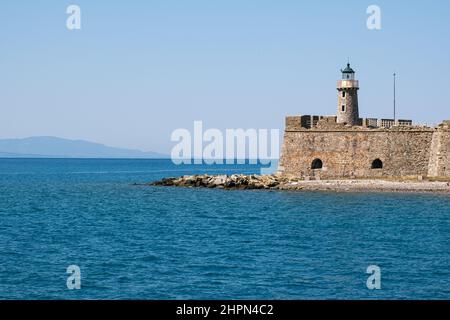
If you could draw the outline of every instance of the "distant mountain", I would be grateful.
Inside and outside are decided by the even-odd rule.
[[[22,139],[0,139],[0,157],[50,157],[55,158],[59,157],[64,158],[166,158],[169,156],[153,152],[145,152],[138,150],[110,147],[102,144],[79,140],[72,140],[53,137],[31,137]]]

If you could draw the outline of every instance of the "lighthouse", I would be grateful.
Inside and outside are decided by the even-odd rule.
[[[348,63],[346,68],[341,71],[342,75],[342,79],[338,81],[337,85],[338,95],[338,102],[337,123],[353,126],[361,125],[359,117],[358,102],[358,98],[359,82],[355,78],[355,71],[350,67],[350,63]]]

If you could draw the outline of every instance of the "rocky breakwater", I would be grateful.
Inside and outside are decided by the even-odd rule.
[[[155,186],[196,187],[200,188],[235,189],[239,190],[252,189],[275,190],[292,190],[315,191],[350,192],[400,192],[405,193],[409,192],[422,193],[443,193],[450,194],[450,181],[425,181],[421,179],[411,180],[397,179],[385,180],[381,179],[355,180],[350,179],[342,180],[303,180],[297,177],[280,175],[245,175],[241,174],[229,175],[205,175],[198,175],[184,176],[176,178],[165,178],[159,181],[150,183],[150,185]]]
[[[159,181],[150,183],[150,185],[157,186],[166,186],[189,187],[220,188],[223,189],[279,189],[287,182],[280,176],[274,175],[245,175],[241,174],[229,175],[209,175],[205,174],[201,175],[184,176],[176,178],[165,178]]]

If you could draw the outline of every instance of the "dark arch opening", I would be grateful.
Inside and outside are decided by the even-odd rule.
[[[383,167],[383,162],[379,159],[375,159],[372,163],[372,169],[382,169]]]
[[[311,167],[313,170],[318,169],[322,169],[323,165],[323,164],[322,160],[318,159],[315,159],[312,163]]]

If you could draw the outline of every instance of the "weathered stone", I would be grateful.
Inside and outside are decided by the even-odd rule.
[[[397,127],[389,129],[373,129],[361,127],[342,128],[338,127],[323,129],[319,128],[292,130],[285,130],[284,141],[279,166],[279,173],[288,176],[294,176],[306,180],[310,177],[322,179],[400,177],[408,176],[439,177],[450,176],[450,130],[443,126],[437,128],[413,127]],[[313,161],[319,158],[322,163],[322,168],[313,169]],[[372,167],[377,158],[382,162],[382,168],[378,169]]]
[[[435,192],[450,193],[450,182],[446,181],[428,181],[426,180],[418,181],[417,176],[412,176],[406,180],[394,180],[390,181],[382,180],[310,180],[308,181],[295,178],[291,180],[283,176],[249,176],[239,175],[239,182],[234,182],[232,177],[222,176],[186,176],[179,178],[166,178],[149,184],[156,186],[192,187],[207,188],[248,190],[249,189],[278,190],[336,191],[349,191],[353,192],[362,191],[377,191],[400,192]],[[208,181],[219,181],[218,177],[224,184],[218,184],[208,183]]]
[[[215,176],[201,175],[196,175],[192,176],[184,176],[180,178],[167,178],[151,183],[151,185],[164,186],[196,187],[214,188],[237,189],[273,189],[280,185],[282,176],[263,176],[253,175],[249,176],[241,175],[234,175],[230,176],[224,175]]]

